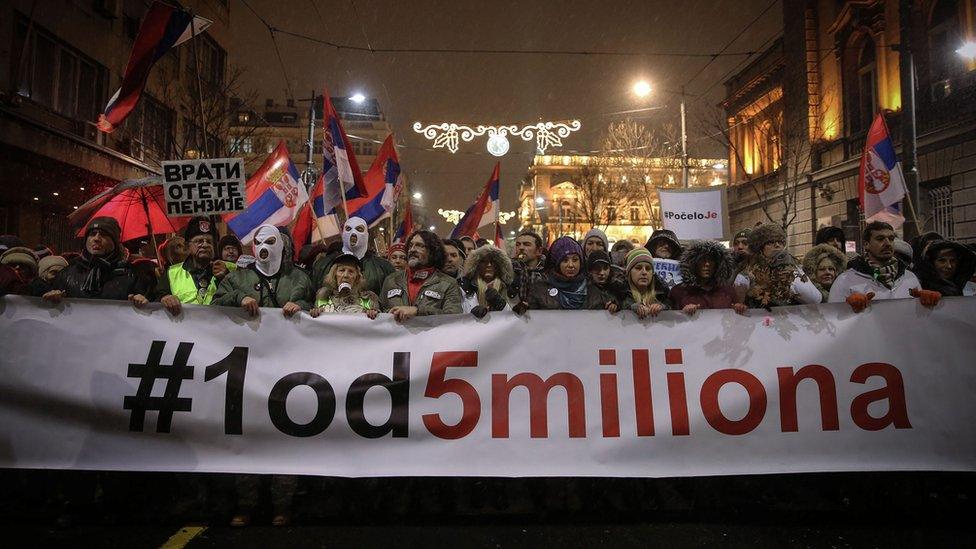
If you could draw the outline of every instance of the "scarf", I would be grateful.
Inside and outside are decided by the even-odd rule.
[[[414,304],[422,286],[434,273],[435,269],[430,267],[413,270],[408,267],[406,271],[408,295],[408,301],[410,304]]]
[[[891,289],[898,274],[899,268],[898,261],[893,259],[884,264],[877,264],[869,259],[868,264],[873,268],[873,278],[887,288]]]
[[[496,278],[490,283],[486,282],[479,276],[476,281],[477,291],[477,300],[480,306],[488,307],[486,296],[487,289],[490,287],[501,293],[502,287],[501,279]]]
[[[548,277],[549,286],[558,289],[558,298],[561,309],[577,310],[582,309],[587,297],[587,279],[583,274],[579,274],[574,278],[568,279],[558,274],[554,273]]]
[[[82,291],[89,295],[100,294],[104,284],[108,279],[112,270],[117,267],[120,259],[120,254],[117,249],[105,256],[92,256],[86,249],[82,253],[82,260],[89,269],[88,275],[82,286]]]

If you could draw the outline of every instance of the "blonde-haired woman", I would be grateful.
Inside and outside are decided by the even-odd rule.
[[[621,308],[632,310],[640,319],[657,316],[660,312],[667,309],[666,298],[664,294],[664,285],[656,282],[656,277],[653,267],[653,256],[646,248],[636,248],[627,254],[626,269],[626,279],[629,285],[629,291],[625,297]]]
[[[315,297],[315,305],[309,313],[313,318],[325,313],[353,314],[364,313],[371,319],[375,319],[379,311],[379,299],[376,294],[366,289],[366,284],[360,261],[353,254],[343,254],[336,258],[329,268]]]

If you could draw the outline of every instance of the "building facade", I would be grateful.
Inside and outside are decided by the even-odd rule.
[[[230,13],[227,1],[183,1],[198,15],[214,21],[211,27],[195,40],[196,50],[185,45],[168,52],[154,67],[139,105],[120,128],[107,135],[94,126],[109,97],[118,89],[141,21],[150,4],[136,0],[58,1],[56,10],[42,2],[11,0],[0,5],[0,60],[0,233],[17,233],[30,244],[43,243],[58,250],[69,249],[76,244],[66,218],[78,205],[120,181],[158,173],[160,160],[198,155],[205,138],[211,152],[219,150],[219,139],[213,127],[204,138],[199,117],[189,93],[197,91],[197,72],[205,95],[219,108],[226,80]]]
[[[849,240],[857,245],[863,221],[859,208],[857,179],[866,133],[876,113],[883,113],[900,155],[902,104],[898,48],[901,25],[898,0],[805,0],[784,2],[784,33],[759,57],[726,83],[726,100],[722,103],[727,115],[731,182],[728,196],[733,229],[771,221],[786,224],[791,243],[799,253],[811,246],[816,229],[830,225],[843,228]],[[932,230],[963,242],[976,242],[976,62],[955,53],[965,41],[976,40],[976,0],[914,0],[909,22],[916,77],[915,103],[920,201],[913,205],[924,231]]]
[[[536,155],[520,188],[518,214],[521,228],[534,230],[549,241],[565,234],[579,239],[594,226],[604,230],[610,241],[627,240],[643,245],[654,230],[662,226],[657,188],[674,188],[682,186],[682,169],[680,159],[668,158],[646,158],[557,155]],[[722,185],[727,183],[727,168],[725,159],[689,158],[689,187]]]

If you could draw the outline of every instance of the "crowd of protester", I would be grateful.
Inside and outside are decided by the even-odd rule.
[[[789,252],[785,230],[774,224],[764,224],[735,233],[729,247],[714,241],[682,241],[671,230],[656,230],[643,247],[622,239],[611,246],[606,233],[594,227],[579,241],[566,235],[555,239],[547,248],[540,234],[525,230],[515,237],[513,258],[483,239],[442,239],[427,229],[415,231],[402,242],[390,245],[384,258],[370,249],[367,223],[355,216],[344,223],[341,242],[305,246],[295,259],[288,231],[267,224],[258,228],[247,248],[235,235],[219,236],[217,224],[207,217],[192,218],[183,232],[160,243],[152,260],[125,247],[117,220],[100,216],[87,223],[82,251],[57,255],[46,246],[29,247],[15,235],[0,236],[0,294],[34,295],[51,304],[73,299],[129,300],[136,307],[159,301],[170,315],[180,315],[184,304],[241,307],[249,316],[261,315],[261,308],[279,308],[284,315],[363,314],[373,320],[383,311],[403,323],[416,316],[469,313],[481,319],[492,311],[569,310],[605,310],[612,314],[633,314],[642,320],[672,309],[693,317],[700,309],[732,309],[737,313],[789,305],[846,302],[855,313],[865,311],[872,300],[910,298],[934,308],[942,297],[976,295],[976,250],[930,231],[908,243],[899,239],[889,223],[868,223],[862,233],[862,255],[848,254],[843,230],[828,226],[817,232],[814,245],[799,259]],[[259,477],[242,475],[235,481],[239,511],[231,524],[247,525],[261,486]],[[271,476],[270,489],[275,508],[274,524],[288,524],[295,477]],[[670,261],[681,277],[662,277],[655,265]]]

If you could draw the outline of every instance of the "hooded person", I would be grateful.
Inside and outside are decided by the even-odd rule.
[[[733,308],[738,313],[743,314],[747,308],[745,304],[738,300],[735,291],[729,281],[735,267],[734,260],[729,250],[717,242],[705,240],[691,242],[682,255],[680,261],[682,282],[671,289],[669,296],[673,308],[691,315],[700,309],[722,309]]]
[[[590,253],[596,250],[601,250],[609,253],[610,248],[608,238],[605,232],[595,227],[593,227],[585,234],[582,243],[584,257],[589,257]]]
[[[922,289],[919,279],[898,260],[894,256],[895,232],[890,224],[876,220],[866,225],[862,235],[864,254],[849,261],[847,270],[840,274],[831,286],[828,301],[832,303],[847,302],[854,312],[859,313],[865,309],[872,299],[904,299],[917,296],[924,306],[931,307],[937,304],[940,296],[938,292]]]
[[[398,322],[404,322],[416,316],[462,313],[462,296],[457,280],[441,271],[445,261],[444,243],[434,232],[418,229],[407,238],[408,264],[404,271],[397,271],[389,275],[384,282],[380,296],[382,310],[392,313]]]
[[[514,273],[511,259],[500,249],[493,246],[485,246],[474,250],[465,260],[462,275],[459,281],[462,294],[462,312],[469,312],[478,318],[482,318],[490,311],[500,311],[508,308],[508,303],[505,297],[514,278]]]
[[[366,221],[358,217],[351,217],[344,222],[342,232],[342,247],[316,259],[311,268],[312,280],[319,285],[330,268],[333,260],[343,254],[351,254],[361,261],[367,289],[378,295],[387,276],[395,271],[392,264],[369,249],[369,229]]]
[[[786,250],[787,234],[780,225],[770,223],[757,226],[749,236],[749,249],[752,257],[748,267],[740,273],[742,278],[736,277],[734,284],[739,298],[744,294],[746,303],[753,307],[765,308],[790,304],[814,304],[822,302],[822,293],[809,279],[803,269],[798,266],[796,260],[786,261],[779,253]],[[786,273],[792,273],[793,279],[788,282],[782,277]],[[771,262],[778,257],[775,267]]]
[[[406,247],[404,243],[400,242],[392,243],[387,251],[387,258],[396,271],[402,271],[406,268],[407,262]]]
[[[818,229],[815,238],[815,245],[827,244],[832,246],[846,254],[846,236],[842,228],[833,226],[825,226]]]
[[[219,259],[231,263],[236,263],[237,259],[244,254],[243,245],[238,237],[232,234],[228,234],[220,238],[216,248],[216,254]]]
[[[312,282],[307,274],[293,265],[291,238],[273,225],[261,225],[255,233],[253,243],[253,261],[238,262],[238,268],[226,275],[220,283],[212,301],[214,305],[242,307],[251,317],[259,315],[259,307],[269,307],[280,308],[286,317],[290,317],[302,310],[310,309],[314,292]]]
[[[654,258],[678,260],[682,252],[682,247],[673,231],[665,229],[658,229],[653,232],[650,237],[645,246]]]
[[[635,244],[629,240],[625,239],[622,239],[615,242],[612,246],[610,253],[612,261],[612,265],[621,269],[625,268],[626,264],[626,258],[629,252],[635,248]]]
[[[58,303],[64,298],[98,299],[131,301],[138,308],[148,303],[147,295],[152,295],[155,281],[151,276],[144,275],[127,261],[120,241],[121,229],[117,221],[110,217],[94,217],[85,229],[85,247],[81,254],[69,261],[68,266],[59,272],[52,283],[52,290],[44,294],[43,298],[49,302]]]
[[[313,318],[321,314],[338,313],[352,314],[357,313],[364,313],[371,319],[375,319],[380,309],[378,296],[366,288],[360,259],[351,254],[343,254],[334,260],[322,284],[315,297],[315,306],[311,309],[310,314]]]
[[[627,293],[622,302],[621,309],[632,311],[642,320],[648,316],[654,317],[662,311],[668,308],[665,297],[663,284],[658,280],[654,270],[653,257],[646,248],[637,248],[627,254],[627,263],[625,269],[627,285]]]
[[[12,294],[17,295],[34,295],[33,290],[38,270],[38,263],[33,251],[26,247],[16,246],[7,249],[0,254],[0,269],[4,270],[0,278],[0,295]]]
[[[586,275],[582,248],[576,240],[566,235],[555,240],[547,253],[548,265],[546,276],[534,282],[528,292],[527,309],[572,310],[595,309],[616,309],[618,304],[602,292]]]
[[[821,293],[822,297],[821,303],[826,303],[828,300],[830,288],[838,275],[846,270],[848,261],[846,254],[832,244],[821,243],[811,248],[804,256],[802,264],[804,270],[810,277],[812,282]]]
[[[929,243],[922,259],[926,266],[917,274],[923,289],[939,292],[943,296],[963,296],[966,287],[976,270],[976,254],[966,246],[957,242],[942,240],[937,240]]]
[[[478,247],[476,240],[470,236],[466,235],[460,237],[459,240],[464,247],[464,251],[466,256]]]
[[[170,265],[157,281],[156,299],[174,316],[181,313],[183,304],[207,305],[211,304],[221,281],[227,274],[237,268],[236,262],[226,261],[216,256],[220,240],[216,225],[209,217],[199,216],[191,219],[184,230],[183,238],[188,244],[188,254],[184,261]]]
[[[52,283],[59,273],[68,266],[68,262],[64,257],[53,255],[49,255],[38,261],[38,275],[30,284],[30,295],[37,296],[42,296],[47,292],[53,289]]]

